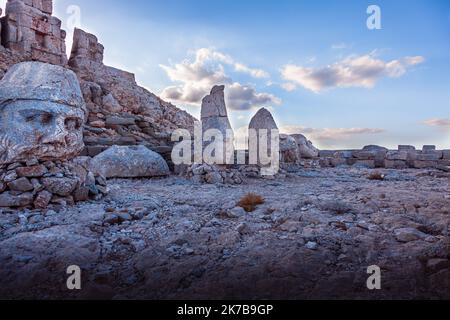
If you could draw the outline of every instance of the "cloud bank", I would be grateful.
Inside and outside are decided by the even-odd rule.
[[[281,70],[282,78],[287,81],[283,86],[287,91],[294,91],[298,86],[317,93],[327,89],[355,87],[371,88],[374,87],[378,80],[384,77],[397,78],[402,76],[413,66],[423,63],[425,60],[422,56],[406,57],[398,60],[384,61],[375,57],[373,53],[361,56],[351,56],[327,66],[316,68],[299,66],[292,64],[285,65]]]
[[[280,129],[281,132],[288,134],[297,134],[299,133],[307,135],[312,139],[319,141],[333,141],[351,138],[352,136],[361,135],[368,135],[379,134],[385,132],[385,129],[371,128],[310,128],[298,126],[285,126]]]
[[[267,105],[281,104],[281,99],[269,93],[258,93],[252,85],[244,85],[235,81],[225,73],[225,67],[229,67],[235,72],[246,74],[256,79],[263,79],[271,77],[266,71],[259,69],[252,68],[246,65],[236,61],[231,57],[215,50],[206,48],[203,48],[196,51],[194,60],[192,61],[187,59],[172,66],[160,65],[170,79],[177,84],[165,88],[161,94],[162,98],[178,103],[184,104],[199,105],[203,97],[206,96],[214,85],[223,84],[227,84],[226,97],[228,107],[233,110],[248,110],[255,107],[259,107]]]
[[[448,119],[431,119],[424,122],[424,124],[425,124],[432,127],[437,127],[441,129],[448,130],[450,130],[450,118],[446,118]]]

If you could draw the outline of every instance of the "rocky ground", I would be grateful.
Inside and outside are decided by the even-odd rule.
[[[430,170],[381,170],[385,180],[372,180],[368,178],[375,171],[355,168],[310,169],[291,174],[277,180],[251,179],[241,185],[213,185],[197,184],[179,177],[151,180],[113,180],[109,182],[110,194],[101,201],[81,204],[57,211],[3,211],[0,215],[0,298],[32,298],[49,299],[58,298],[233,299],[250,299],[395,298],[400,299],[423,298],[429,299],[450,298],[450,177],[448,173]],[[66,267],[78,264],[82,269],[82,290],[75,292],[66,289]],[[249,214],[235,204],[248,192],[255,192],[265,198],[265,203]],[[370,291],[366,289],[367,267],[378,264],[382,270],[382,290]]]

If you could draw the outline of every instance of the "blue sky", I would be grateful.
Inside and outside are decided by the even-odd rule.
[[[368,144],[378,144],[394,148],[399,144],[412,144],[420,147],[424,144],[436,144],[441,148],[450,148],[450,2],[446,0],[347,1],[255,0],[240,1],[170,0],[161,1],[135,0],[126,1],[110,0],[56,0],[55,13],[67,26],[70,16],[66,9],[71,5],[77,5],[82,10],[78,26],[87,31],[94,33],[105,46],[105,63],[134,72],[140,84],[198,117],[200,98],[214,82],[226,83],[230,117],[234,128],[240,132],[259,107],[266,106],[272,110],[280,126],[284,131],[305,133],[320,148],[358,148]],[[366,25],[368,5],[377,4],[381,9],[382,30],[369,30]]]

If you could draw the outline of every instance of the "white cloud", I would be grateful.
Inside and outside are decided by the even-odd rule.
[[[281,86],[283,89],[289,92],[295,91],[297,87],[295,84],[291,83],[283,83]]]
[[[302,134],[312,141],[315,146],[324,149],[360,148],[370,141],[369,137],[374,137],[379,135],[385,133],[385,129],[371,128],[311,128],[294,125],[289,126],[282,126],[280,129],[280,133],[285,134]],[[248,126],[243,126],[234,130],[235,134],[235,144],[238,149],[246,149],[248,146]]]
[[[172,82],[179,83],[165,88],[161,94],[162,98],[181,104],[185,103],[195,105],[199,105],[203,97],[206,96],[214,85],[223,84],[227,84],[226,95],[227,103],[230,109],[239,110],[246,110],[265,105],[280,104],[281,100],[273,95],[268,93],[258,93],[254,87],[250,85],[244,85],[234,81],[225,74],[225,66],[231,66],[235,72],[245,73],[255,78],[265,78],[269,77],[268,73],[262,70],[251,68],[241,63],[236,62],[233,58],[220,52],[207,48],[203,48],[196,51],[194,61],[186,60],[171,66],[160,65]]]
[[[321,146],[326,147],[338,145],[343,145],[347,144],[353,140],[355,140],[359,137],[366,137],[370,135],[376,135],[384,133],[386,131],[384,129],[374,128],[311,128],[299,126],[284,126],[280,128],[280,132],[287,134],[302,134],[306,136],[316,144],[320,147]]]
[[[427,126],[437,127],[439,128],[447,131],[450,130],[450,118],[446,118],[448,119],[433,119],[425,121],[424,124],[429,125]]]
[[[349,47],[347,44],[342,42],[342,43],[333,44],[331,48],[334,50],[341,50],[345,49]]]
[[[270,104],[280,105],[282,100],[273,95],[268,93],[258,93],[253,87],[246,85],[242,85],[236,82],[228,86],[226,97],[229,102],[229,108],[236,110],[248,110],[255,106],[262,106]]]
[[[375,57],[373,53],[361,56],[351,56],[328,66],[317,68],[311,68],[290,64],[283,67],[281,71],[283,79],[287,81],[283,88],[291,91],[296,87],[300,86],[317,93],[325,89],[338,88],[355,87],[372,88],[380,78],[385,77],[395,78],[403,76],[410,67],[423,63],[425,60],[422,56],[406,57],[398,60],[384,61]]]

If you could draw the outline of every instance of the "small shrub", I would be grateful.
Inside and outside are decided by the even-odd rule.
[[[321,204],[320,208],[324,211],[326,211],[334,213],[338,215],[340,215],[348,213],[352,211],[352,207],[348,204],[344,202],[336,200],[334,201],[329,201]]]
[[[369,181],[370,180],[382,181],[385,180],[385,175],[379,172],[374,172],[372,173],[368,176]]]
[[[255,211],[257,206],[265,203],[265,199],[261,196],[254,193],[249,193],[243,197],[238,203],[237,206],[241,207],[242,208],[247,212],[251,212]]]

